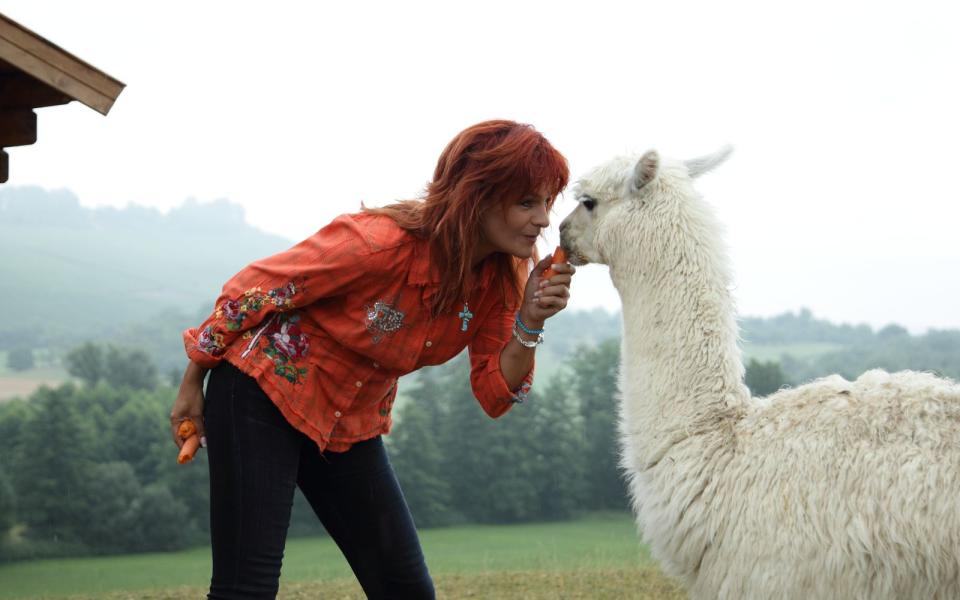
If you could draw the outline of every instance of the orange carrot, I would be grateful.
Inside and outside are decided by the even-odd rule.
[[[554,265],[567,262],[567,252],[559,245],[555,250],[552,257],[551,264],[544,272],[541,279],[546,280],[556,274],[552,267]]]
[[[194,423],[189,419],[182,422],[179,427],[177,433],[180,438],[185,440],[180,450],[178,457],[178,464],[184,464],[191,461],[200,445],[200,441]]]

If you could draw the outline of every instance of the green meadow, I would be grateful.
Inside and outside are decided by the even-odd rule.
[[[436,579],[440,597],[501,598],[615,598],[676,597],[677,589],[656,570],[646,550],[640,545],[631,516],[617,513],[592,515],[575,521],[505,526],[465,526],[422,530],[421,537],[428,564]],[[47,598],[99,599],[156,598],[182,599],[203,597],[211,569],[208,547],[179,552],[75,559],[33,561],[0,566],[0,599]],[[281,598],[363,597],[345,561],[330,538],[320,537],[288,539],[281,583]]]

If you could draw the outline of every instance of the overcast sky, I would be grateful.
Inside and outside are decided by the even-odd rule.
[[[191,197],[204,202],[224,197],[244,205],[250,223],[293,239],[305,238],[338,213],[418,195],[443,147],[458,130],[489,117],[531,122],[568,157],[574,176],[618,153],[653,148],[670,157],[689,158],[731,143],[737,149],[728,164],[701,179],[700,188],[727,226],[740,314],[766,316],[807,306],[820,318],[879,326],[896,321],[915,331],[960,326],[960,247],[959,241],[960,85],[958,81],[960,10],[956,2],[707,2],[381,2],[159,2],[5,0],[0,11],[128,85],[107,118],[77,103],[40,110],[38,144],[10,149],[10,184],[72,189],[87,206],[138,204],[167,209]],[[620,303],[602,267],[581,268],[574,285],[572,306],[617,308]],[[556,225],[574,204],[570,197],[559,203],[543,251],[557,243]]]

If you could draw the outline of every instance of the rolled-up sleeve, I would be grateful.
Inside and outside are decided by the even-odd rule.
[[[510,341],[515,312],[515,309],[505,307],[502,312],[491,314],[483,323],[469,346],[469,352],[471,364],[471,384],[475,396],[486,413],[492,418],[496,418],[506,413],[513,405],[524,401],[532,386],[534,371],[533,366],[516,389],[510,389],[503,375],[500,365],[500,354]]]
[[[348,214],[339,217],[310,237],[287,250],[252,263],[231,278],[224,286],[211,315],[200,326],[183,331],[185,350],[190,360],[203,367],[212,368],[219,364],[226,349],[240,337],[268,322],[272,315],[305,306],[320,299],[341,294],[358,279],[376,270],[377,257],[356,222]]]

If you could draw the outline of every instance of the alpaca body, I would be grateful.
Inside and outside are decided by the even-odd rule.
[[[675,442],[655,465],[637,463],[650,454],[647,432],[629,417],[631,406],[622,404],[622,445],[639,529],[665,572],[682,580],[694,598],[960,598],[960,542],[956,500],[960,495],[960,450],[942,437],[942,418],[960,422],[960,391],[921,373],[888,374],[875,370],[850,383],[836,376],[780,393],[767,405],[758,405],[720,431],[706,431]],[[903,396],[878,394],[878,386],[895,390],[919,385],[929,389],[928,400],[903,401]],[[625,399],[632,391],[625,373],[623,391]],[[677,472],[692,473],[691,477],[677,478]]]
[[[744,386],[728,269],[717,222],[692,187],[689,175],[698,166],[647,160],[650,154],[639,159],[615,159],[578,183],[582,205],[560,226],[563,244],[579,262],[605,262],[623,302],[620,426],[622,455],[640,531],[664,571],[680,580],[693,598],[960,598],[960,385],[925,373],[870,371],[851,383],[835,375],[763,398],[752,398]]]

